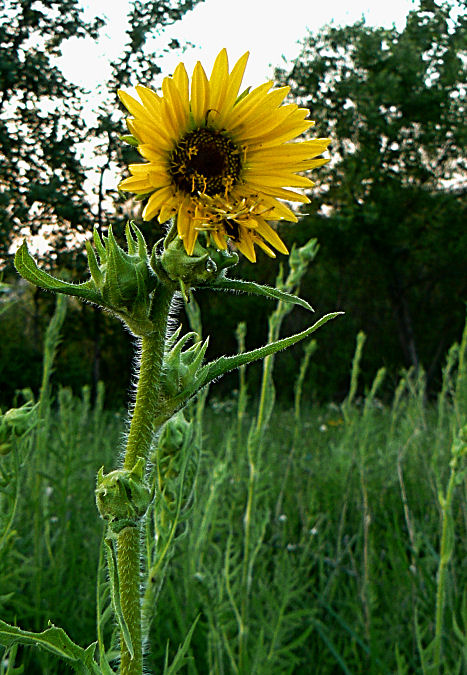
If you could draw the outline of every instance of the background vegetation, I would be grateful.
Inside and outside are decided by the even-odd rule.
[[[240,371],[237,398],[200,395],[186,413],[187,422],[179,415],[162,433],[158,442],[158,468],[166,477],[158,543],[153,565],[141,573],[151,577],[148,600],[158,605],[146,647],[148,672],[163,672],[167,648],[171,659],[196,621],[184,673],[232,673],[262,675],[304,672],[388,675],[464,673],[467,666],[467,618],[465,562],[467,418],[467,326],[461,344],[453,344],[443,367],[442,387],[435,402],[427,403],[424,375],[413,370],[402,373],[390,405],[383,405],[379,397],[386,373],[382,368],[364,397],[356,397],[366,336],[359,334],[344,403],[312,407],[302,397],[317,342],[309,341],[295,383],[294,407],[286,409],[274,404],[273,358],[264,361],[260,402],[249,397],[244,369]],[[99,386],[95,405],[91,406],[89,386],[76,398],[68,388],[51,388],[50,376],[66,302],[62,297],[47,334],[37,428],[15,437],[0,457],[0,612],[2,619],[28,630],[44,630],[47,620],[64,628],[73,641],[85,646],[94,641],[98,625],[99,646],[115,657],[115,627],[109,616],[109,581],[103,569],[103,523],[96,517],[93,490],[97,467],[113,468],[126,421],[122,415],[104,409],[104,388]],[[52,654],[28,647],[13,648],[0,656],[1,675],[72,672]],[[279,305],[268,321],[271,335],[289,310]],[[146,544],[152,552],[152,521],[148,516]],[[244,343],[245,325],[236,331],[240,350]],[[168,535],[174,544],[167,559],[163,554]]]

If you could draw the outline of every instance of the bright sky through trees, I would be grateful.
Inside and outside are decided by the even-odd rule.
[[[332,22],[342,25],[354,23],[364,16],[368,24],[390,27],[393,23],[399,28],[403,27],[407,13],[419,4],[413,0],[393,0],[385,4],[379,0],[355,0],[351,3],[340,0],[328,0],[320,3],[307,0],[212,0],[206,0],[185,15],[183,19],[154,38],[160,42],[161,50],[175,37],[182,43],[191,42],[194,46],[186,50],[183,59],[190,74],[197,60],[201,60],[206,70],[210,70],[215,57],[222,47],[226,47],[232,64],[244,51],[250,51],[251,55],[244,82],[254,86],[272,75],[273,68],[283,63],[283,57],[290,60],[298,55],[299,49],[297,42],[305,36],[307,28],[315,31],[325,24]],[[108,24],[101,33],[102,37],[97,45],[90,40],[72,39],[64,46],[60,66],[67,77],[91,90],[109,76],[108,62],[118,56],[124,41],[128,0],[99,0],[98,4],[91,0],[83,0],[87,17],[95,16],[97,6],[100,15],[108,18]],[[161,65],[164,76],[172,72],[176,64],[181,60],[179,51],[170,51]]]

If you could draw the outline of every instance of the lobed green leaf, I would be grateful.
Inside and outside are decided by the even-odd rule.
[[[200,372],[200,378],[203,382],[202,386],[213,380],[232,370],[280,351],[293,345],[306,338],[313,333],[319,328],[343,312],[333,312],[324,316],[307,329],[295,335],[275,341],[257,349],[227,357],[221,357],[215,361],[204,366]]]
[[[293,345],[306,338],[313,333],[319,328],[343,312],[334,312],[324,316],[307,329],[295,335],[275,341],[257,349],[227,357],[221,357],[215,361],[207,364],[199,370],[198,374],[191,388],[182,392],[171,401],[175,409],[182,405],[197,392],[212,381],[220,377],[230,371],[280,351]]]
[[[95,651],[96,643],[91,644],[88,648],[84,649],[73,642],[61,627],[59,628],[52,625],[44,631],[39,633],[26,631],[0,620],[0,644],[9,647],[19,644],[42,648],[53,653],[58,656],[71,662],[76,671],[84,675],[99,675],[100,671],[98,666],[93,657]]]

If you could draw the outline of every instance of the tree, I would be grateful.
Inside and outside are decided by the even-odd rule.
[[[403,30],[368,27],[362,22],[343,28],[328,26],[315,36],[309,34],[291,71],[278,70],[279,80],[292,86],[292,94],[310,108],[311,118],[318,120],[320,133],[332,135],[330,173],[324,180],[328,186],[319,212],[313,202],[304,223],[304,229],[319,237],[321,248],[315,281],[323,292],[324,301],[337,296],[340,305],[348,314],[347,324],[355,331],[362,327],[370,334],[377,367],[384,359],[394,365],[418,365],[420,360],[433,370],[447,346],[459,336],[465,315],[467,240],[465,225],[465,162],[463,152],[466,142],[465,111],[465,81],[466,19],[459,4],[422,0],[419,10],[410,12]]]
[[[89,36],[96,38],[102,22],[99,18],[90,23],[84,21],[78,0],[7,0],[0,11],[0,43],[2,51],[0,66],[0,146],[2,157],[0,164],[0,257],[5,258],[14,239],[25,226],[35,235],[41,228],[66,239],[64,224],[67,232],[83,230],[90,221],[90,207],[84,191],[85,172],[77,145],[85,139],[79,88],[67,81],[54,63],[54,58],[60,54],[61,44],[71,36]]]

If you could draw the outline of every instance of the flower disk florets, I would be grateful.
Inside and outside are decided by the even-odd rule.
[[[240,150],[227,136],[213,129],[205,128],[190,132],[181,139],[169,157],[169,171],[176,185],[186,193],[194,195],[200,193],[212,196],[226,193],[239,179],[241,167]]]

